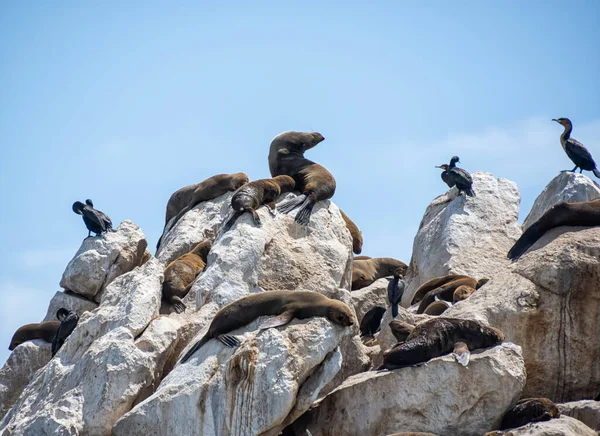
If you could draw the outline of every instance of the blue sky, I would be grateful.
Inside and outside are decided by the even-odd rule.
[[[98,208],[109,214],[115,224],[129,218],[141,226],[153,248],[162,229],[166,202],[174,190],[218,173],[244,171],[253,179],[268,177],[267,155],[270,139],[285,130],[320,131],[327,139],[307,155],[329,169],[337,179],[336,203],[360,226],[364,237],[363,254],[410,259],[412,241],[425,208],[445,187],[435,167],[457,154],[468,171],[484,170],[517,182],[522,193],[521,221],[545,184],[561,170],[573,167],[558,143],[561,127],[549,119],[566,115],[574,121],[574,135],[600,160],[600,2],[590,1],[419,2],[285,2],[151,2],[1,2],[0,7],[0,191],[2,202],[0,242],[0,363],[6,359],[11,335],[19,325],[42,320],[65,266],[87,233],[81,219],[71,211],[71,203],[91,197]]]

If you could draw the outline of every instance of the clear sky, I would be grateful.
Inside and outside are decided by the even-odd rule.
[[[462,167],[470,171],[484,170],[517,182],[522,193],[521,221],[537,195],[558,171],[573,167],[559,145],[560,126],[549,119],[564,116],[573,119],[575,136],[600,160],[600,1],[420,1],[155,2],[146,0],[122,2],[0,2],[0,277],[0,364],[8,355],[8,343],[17,326],[41,321],[66,265],[87,233],[83,221],[71,211],[72,202],[92,198],[97,208],[109,214],[115,225],[128,218],[141,225],[153,250],[162,228],[166,203],[172,191],[218,173],[244,171],[253,179],[269,177],[267,158],[270,139],[285,130],[320,131],[327,139],[306,156],[330,169],[338,181],[334,201],[357,223],[364,235],[364,254],[410,260],[412,241],[427,204],[446,189],[435,166],[459,154]]]

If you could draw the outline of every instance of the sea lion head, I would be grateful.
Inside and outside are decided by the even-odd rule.
[[[290,131],[282,133],[275,137],[271,143],[271,150],[275,149],[279,153],[285,154],[293,151],[303,153],[317,145],[325,139],[319,132],[300,132]]]
[[[453,294],[453,301],[454,303],[467,299],[475,290],[474,288],[464,285],[462,285],[457,288],[456,289]]]
[[[65,317],[69,314],[69,310],[68,310],[65,308],[59,308],[57,312],[56,313],[56,318],[60,321],[62,322]]]
[[[79,201],[76,201],[73,205],[72,207],[73,211],[77,214],[82,214],[82,211],[85,206],[84,204]]]
[[[363,242],[362,237],[362,232],[359,231],[360,238],[353,238],[353,253],[358,254],[360,254],[362,251]]]
[[[196,245],[192,250],[193,253],[198,255],[199,257],[203,259],[207,259],[208,253],[210,252],[212,245],[210,241],[208,240],[204,240]]]
[[[354,316],[352,312],[349,307],[345,304],[339,301],[334,300],[330,302],[330,306],[327,312],[327,318],[332,322],[339,325],[346,327],[350,326],[354,324]]]
[[[484,333],[486,338],[487,347],[495,345],[502,343],[505,339],[504,335],[499,329],[492,327],[487,327],[486,325],[485,329],[486,329]]]
[[[389,326],[394,336],[398,342],[402,342],[406,340],[414,328],[415,327],[405,322],[401,322],[396,320],[391,320]]]
[[[280,192],[281,194],[293,191],[295,187],[295,182],[293,178],[287,175],[280,175],[273,178],[276,181],[280,188]]]
[[[232,174],[231,179],[231,187],[235,190],[249,183],[249,177],[244,173],[239,172],[241,173],[238,173]]]

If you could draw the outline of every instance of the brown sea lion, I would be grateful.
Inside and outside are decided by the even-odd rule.
[[[560,412],[556,405],[550,400],[546,398],[527,398],[519,400],[513,408],[504,415],[501,425],[501,429],[508,429],[520,427],[533,422],[546,421],[551,419],[560,417]]]
[[[433,358],[442,356],[452,352],[457,342],[464,342],[470,350],[489,347],[499,344],[505,339],[501,331],[476,321],[440,317],[425,322],[416,326],[404,343],[398,344],[384,352],[384,362],[380,369],[394,369],[427,361]]]
[[[353,259],[354,260],[367,260],[372,258],[373,257],[362,255],[358,256],[354,256]]]
[[[186,307],[182,300],[186,296],[199,273],[205,268],[208,254],[211,248],[211,242],[206,240],[196,245],[191,251],[181,256],[170,263],[164,270],[164,279],[162,289],[162,295],[164,300],[171,304],[177,313],[181,313],[185,311]]]
[[[363,243],[362,234],[354,222],[340,209],[339,209],[342,216],[346,224],[346,226],[350,233],[352,237],[353,243],[353,254],[360,254],[362,251],[362,247]]]
[[[166,208],[165,226],[163,232],[163,236],[167,229],[167,225],[172,218],[176,217],[170,227],[171,229],[177,223],[182,216],[194,207],[201,202],[214,199],[230,191],[234,191],[249,182],[248,176],[244,173],[235,173],[233,174],[219,174],[211,177],[199,183],[186,186],[180,189],[171,195]],[[157,244],[157,250],[160,245],[162,239],[162,235]]]
[[[423,313],[426,308],[436,299],[448,301],[452,301],[454,292],[459,286],[469,286],[478,289],[486,283],[488,282],[488,279],[481,279],[478,281],[473,278],[466,276],[456,276],[452,279],[446,281],[446,278],[451,276],[445,276],[440,279],[444,279],[444,283],[426,292],[420,301],[420,304],[417,313]],[[417,293],[421,293],[426,285],[433,281],[429,281],[424,285],[419,288],[413,297],[413,302],[415,301],[415,297],[417,297]]]
[[[270,146],[268,159],[271,176],[286,175],[293,177],[296,183],[296,190],[300,191],[302,194],[279,205],[277,209],[286,214],[295,208],[300,207],[295,219],[299,224],[305,225],[309,223],[312,210],[315,204],[320,201],[332,198],[336,188],[336,182],[332,174],[323,167],[305,158],[304,153],[325,139],[319,132],[308,133],[300,132],[284,132],[273,139]]]
[[[386,436],[439,436],[437,435],[432,433],[424,432],[399,432],[392,434]]]
[[[570,203],[564,202],[559,202],[547,211],[534,223],[527,229],[515,243],[508,253],[507,257],[512,260],[516,260],[520,257],[538,240],[548,231],[556,227],[565,226],[600,226],[600,199],[587,202]]]
[[[514,436],[514,433],[512,432],[507,432],[498,430],[494,430],[484,434],[484,436]]]
[[[469,286],[463,285],[461,285],[454,291],[452,299],[453,303],[455,303],[466,299],[470,297],[476,290],[476,289]]]
[[[245,326],[261,316],[271,315],[275,317],[261,324],[258,329],[262,329],[281,326],[291,322],[293,318],[302,319],[318,316],[323,317],[336,324],[347,327],[353,325],[355,321],[353,313],[349,307],[340,301],[331,299],[317,292],[305,291],[267,291],[247,296],[230,303],[217,312],[213,319],[207,332],[186,354],[182,359],[182,363],[186,362],[196,351],[211,339],[217,339],[227,346],[232,347],[239,345],[239,340],[233,336],[226,334],[232,331]]]
[[[19,345],[27,341],[38,339],[41,339],[51,344],[61,324],[59,321],[49,321],[47,322],[29,324],[19,327],[12,337],[11,342],[9,346],[9,350],[14,350]]]
[[[446,301],[442,300],[438,300],[433,302],[427,306],[423,313],[427,315],[434,316],[438,316],[445,312],[448,308],[452,306],[452,304]]]
[[[405,274],[407,267],[405,263],[393,258],[370,258],[372,259],[360,260],[353,259],[352,266],[352,281],[351,290],[357,290],[370,285],[375,281],[381,278],[394,275],[395,271],[399,271],[401,275]]]
[[[250,212],[257,227],[262,225],[259,217],[256,211],[261,205],[265,204],[271,213],[275,214],[275,201],[280,194],[291,192],[295,186],[295,180],[286,174],[269,179],[262,179],[251,182],[243,186],[236,190],[231,200],[231,206],[232,210],[223,227],[222,233],[228,231],[233,225],[239,216],[246,212]]]
[[[415,327],[405,322],[401,322],[396,320],[392,320],[389,324],[392,333],[398,342],[404,342],[412,332]]]

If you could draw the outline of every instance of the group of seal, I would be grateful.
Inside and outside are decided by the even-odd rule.
[[[432,279],[420,286],[414,294],[411,303],[412,304],[420,303],[417,312],[418,314],[425,313],[433,315],[440,315],[439,310],[444,306],[443,302],[450,302],[455,303],[463,300],[467,298],[476,290],[480,288],[489,281],[487,278],[477,280],[468,276],[452,274]],[[432,305],[435,305],[430,309],[428,308]]]

